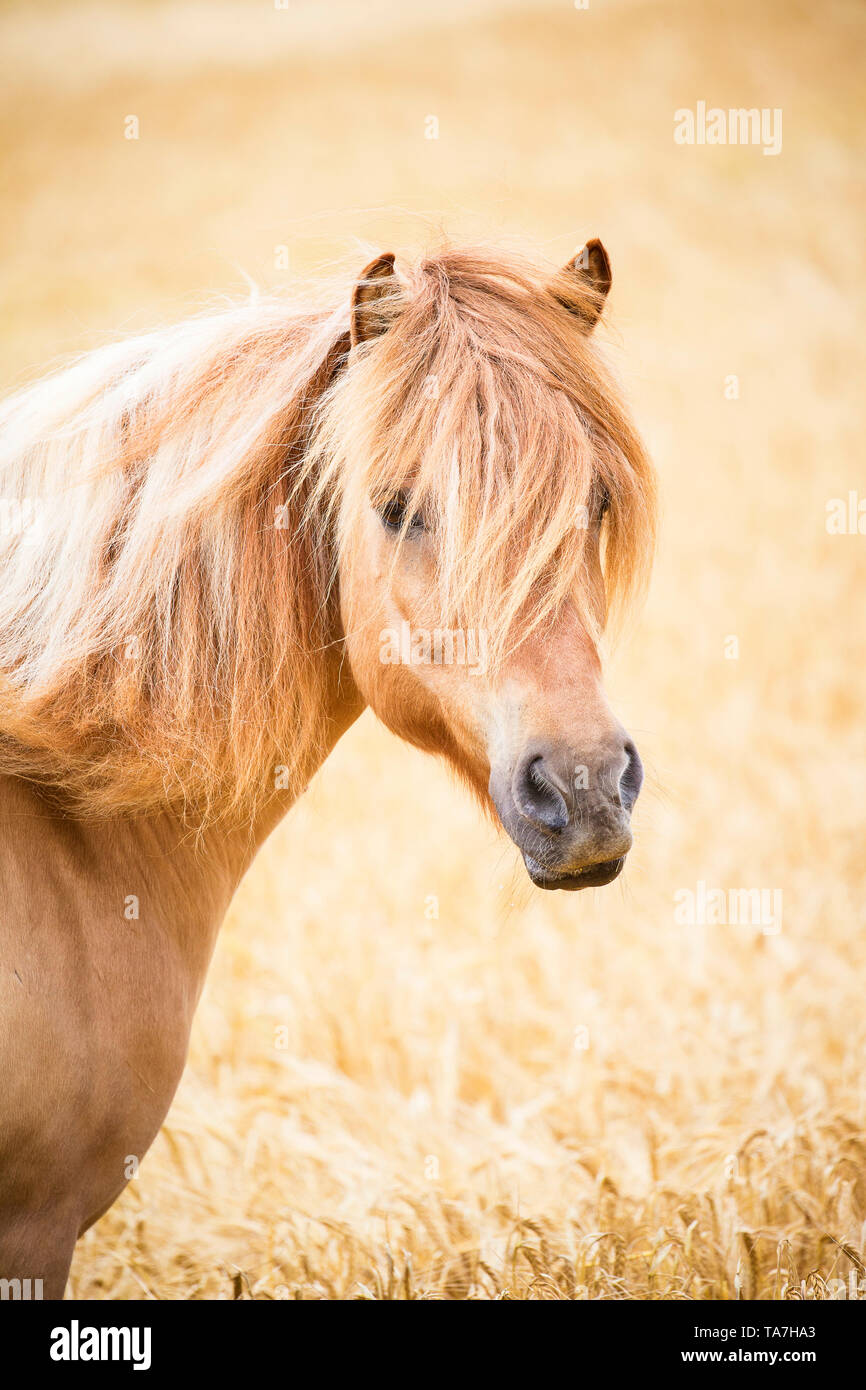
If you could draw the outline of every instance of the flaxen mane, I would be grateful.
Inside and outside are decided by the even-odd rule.
[[[581,332],[569,298],[582,293],[573,282],[550,285],[534,267],[484,251],[448,250],[407,270],[388,333],[348,355],[348,295],[330,313],[275,300],[224,311],[94,353],[10,400],[0,411],[0,495],[5,509],[0,540],[0,769],[56,788],[80,812],[93,815],[177,806],[198,821],[220,814],[246,818],[274,791],[274,769],[283,765],[295,787],[311,749],[322,741],[324,655],[340,641],[335,580],[360,508],[407,488],[436,539],[442,620],[488,630],[493,662],[571,597],[597,625],[598,608],[586,600],[585,539],[601,498],[606,504],[605,570],[608,599],[626,601],[642,580],[654,533],[652,470],[592,338]]]

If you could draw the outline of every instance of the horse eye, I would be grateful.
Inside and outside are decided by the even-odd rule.
[[[609,511],[611,503],[610,493],[607,488],[602,488],[601,497],[598,515],[601,519]]]
[[[392,531],[399,531],[406,526],[408,516],[408,530],[421,529],[423,525],[420,513],[411,513],[411,499],[408,493],[400,490],[379,507],[379,515],[385,527]]]

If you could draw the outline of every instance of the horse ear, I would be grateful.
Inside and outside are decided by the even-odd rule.
[[[611,265],[607,252],[599,239],[593,238],[564,266],[554,290],[557,299],[580,319],[585,331],[590,333],[601,315],[612,281]],[[576,282],[581,292],[576,296],[570,298],[563,284],[563,280],[571,281],[572,285]]]
[[[355,286],[352,295],[350,333],[352,347],[368,341],[383,333],[390,324],[400,294],[398,282],[394,272],[394,254],[388,253],[378,257],[366,267]]]

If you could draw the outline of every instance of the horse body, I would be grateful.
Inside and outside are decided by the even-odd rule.
[[[346,303],[327,313],[255,305],[95,355],[10,402],[0,413],[0,483],[35,529],[0,536],[0,870],[4,887],[0,942],[0,1278],[41,1279],[47,1296],[62,1296],[75,1240],[117,1197],[157,1134],[183,1071],[192,1021],[222,917],[256,850],[366,704],[398,735],[446,759],[516,843],[536,886],[572,889],[607,883],[619,874],[631,844],[630,814],[642,781],[639,755],[605,700],[596,645],[610,596],[633,585],[653,537],[653,485],[650,467],[590,337],[610,284],[610,262],[596,242],[549,284],[520,262],[450,251],[397,279],[391,256],[373,262]],[[483,634],[488,666],[382,658],[381,633],[408,627],[426,632]]]
[[[0,1057],[4,1086],[0,1124],[0,1265],[6,1278],[43,1278],[46,1297],[61,1295],[76,1238],[114,1201],[133,1165],[152,1143],[181,1075],[192,1018],[220,921],[238,874],[225,847],[201,860],[178,841],[178,827],[165,818],[93,828],[70,819],[50,818],[38,795],[8,780],[0,793],[3,874],[7,897],[27,913],[27,927],[19,935],[4,933],[0,1002],[3,1018]],[[141,907],[138,919],[128,920],[117,886],[135,883]]]
[[[45,1297],[62,1297],[76,1240],[115,1200],[138,1167],[163,1122],[183,1072],[193,1019],[220,926],[236,887],[274,821],[292,804],[288,797],[250,829],[207,829],[194,838],[174,814],[93,823],[55,814],[38,791],[16,778],[0,778],[0,864],[6,907],[0,911],[0,1074],[4,1081],[0,1105],[0,1278],[42,1279]],[[358,704],[346,699],[330,711],[334,738],[356,717]]]

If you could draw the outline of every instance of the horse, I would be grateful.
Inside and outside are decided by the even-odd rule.
[[[185,1065],[191,1025],[222,918],[255,852],[365,706],[402,739],[443,759],[519,847],[531,882],[543,890],[580,890],[615,880],[632,843],[630,816],[643,779],[639,753],[605,698],[598,642],[610,614],[627,612],[646,583],[655,536],[654,471],[594,332],[612,282],[609,256],[596,238],[556,272],[516,254],[449,246],[410,263],[383,254],[326,302],[286,294],[211,309],[174,326],[98,348],[13,395],[0,409],[0,493],[6,500],[0,547],[0,851],[4,889],[0,944],[0,1278],[42,1281],[43,1297],[62,1299],[77,1238],[115,1202],[160,1129]],[[419,632],[452,639],[431,646]],[[402,636],[394,654],[383,634]]]

